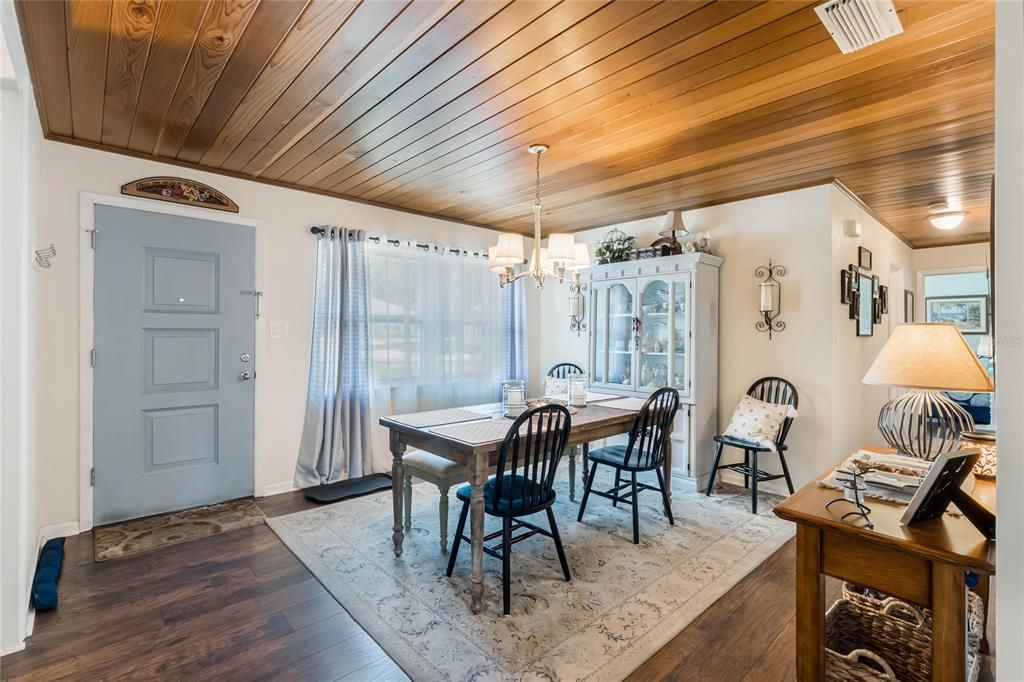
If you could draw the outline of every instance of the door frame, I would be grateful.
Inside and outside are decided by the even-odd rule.
[[[94,491],[89,475],[94,465],[93,441],[94,429],[93,393],[94,385],[91,354],[94,344],[94,308],[95,252],[91,247],[92,231],[95,227],[95,207],[101,205],[251,227],[254,231],[255,249],[255,291],[263,291],[266,223],[260,219],[170,203],[163,203],[141,198],[81,191],[79,197],[80,257],[79,298],[79,486],[79,533],[93,529],[94,509]],[[254,388],[253,495],[262,489],[263,472],[260,440],[255,432],[260,420],[262,382],[256,380]],[[257,370],[265,350],[264,319],[254,319],[254,329],[256,362],[254,366]]]

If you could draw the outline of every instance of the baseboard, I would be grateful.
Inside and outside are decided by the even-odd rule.
[[[0,656],[6,656],[10,654],[16,653],[24,650],[26,645],[24,641],[9,646],[0,650]]]
[[[290,492],[297,490],[293,482],[289,480],[265,486],[262,491],[257,497],[263,497]]]
[[[54,538],[75,536],[81,532],[78,520],[45,526],[39,528],[39,549],[42,549],[42,544],[49,540]]]

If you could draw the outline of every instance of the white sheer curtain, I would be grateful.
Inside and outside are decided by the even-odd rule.
[[[371,400],[375,424],[378,416],[497,401],[504,367],[500,291],[495,277],[487,268],[486,259],[454,254],[432,244],[427,251],[405,241],[396,247],[382,238],[380,245],[367,245],[372,383]],[[386,431],[379,427],[374,430],[374,451],[382,463],[390,461]]]
[[[367,276],[365,250],[365,231],[327,226],[317,242],[316,274],[309,383],[302,438],[294,478],[295,485],[301,489],[388,470],[387,463],[375,467],[375,451],[371,446],[371,416],[369,400],[369,341],[367,319]]]

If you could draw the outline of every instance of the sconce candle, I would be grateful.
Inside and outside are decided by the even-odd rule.
[[[765,313],[765,312],[770,313],[774,311],[775,302],[775,294],[776,284],[773,282],[762,282],[760,285],[760,312]]]

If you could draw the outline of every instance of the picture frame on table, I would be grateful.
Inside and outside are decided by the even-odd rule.
[[[915,295],[913,291],[905,288],[904,293],[904,323],[914,323],[916,314],[915,305]]]
[[[953,296],[929,297],[925,299],[926,322],[941,322],[954,324],[964,334],[989,334],[988,295],[976,295],[974,296]]]

